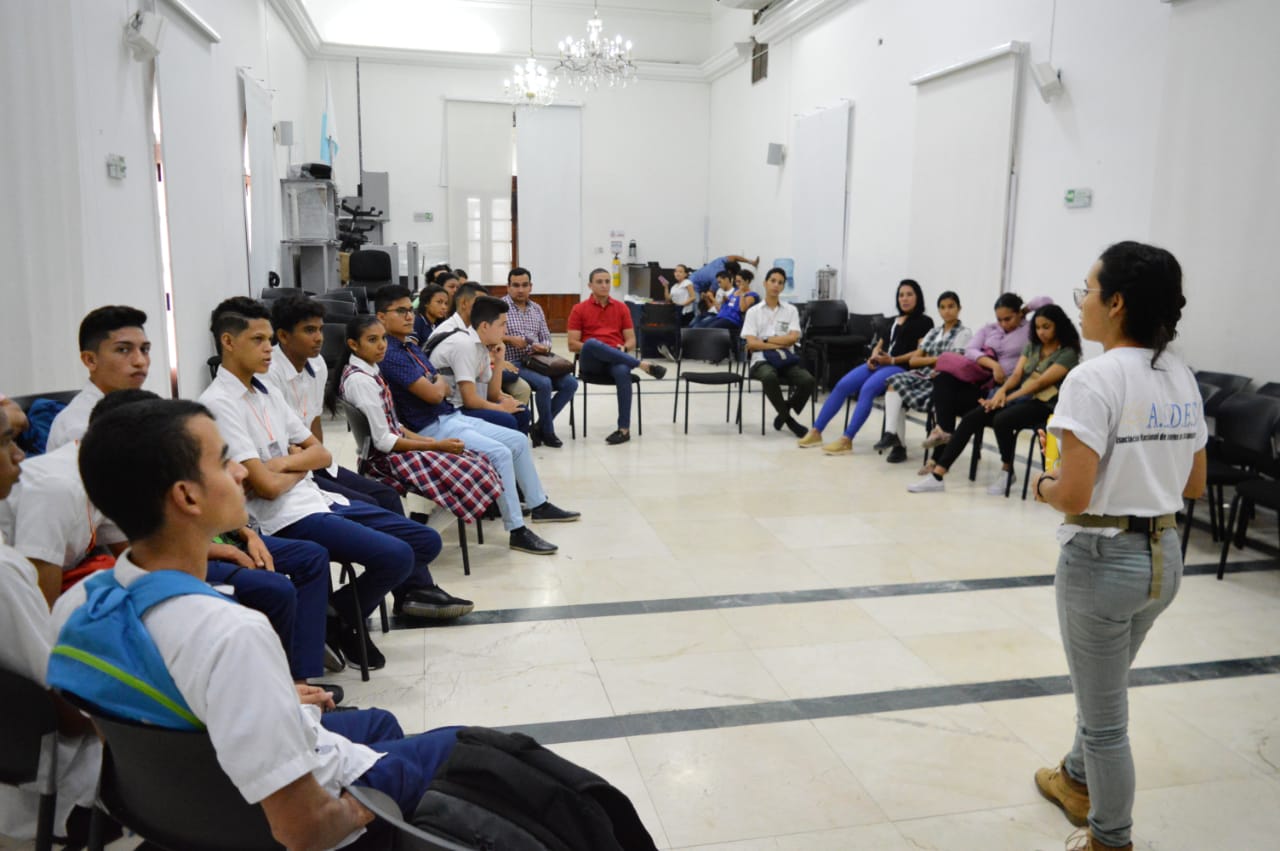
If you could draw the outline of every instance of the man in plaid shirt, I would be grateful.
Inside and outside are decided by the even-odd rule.
[[[552,448],[559,448],[564,444],[554,433],[554,418],[571,402],[579,383],[571,373],[554,379],[528,369],[526,365],[530,355],[551,353],[551,335],[542,308],[530,298],[532,285],[530,271],[517,266],[508,272],[508,292],[503,300],[508,304],[505,360],[520,366],[518,375],[532,387],[538,418],[537,426],[531,435],[535,443],[540,439],[542,444]]]

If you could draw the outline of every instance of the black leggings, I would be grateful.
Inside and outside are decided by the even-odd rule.
[[[940,447],[935,460],[937,465],[945,468],[949,471],[974,434],[983,427],[991,427],[995,433],[1002,463],[1012,464],[1016,448],[1016,432],[1021,429],[1042,425],[1052,412],[1052,408],[1044,403],[1034,399],[1018,400],[1003,408],[990,412],[985,411],[981,406],[976,407],[964,416],[954,430],[948,443]]]
[[[951,433],[955,431],[957,419],[961,414],[974,408],[981,397],[981,392],[978,386],[960,380],[946,373],[937,373],[933,380],[932,400],[936,425],[944,432]],[[934,449],[933,460],[939,464],[945,444]]]

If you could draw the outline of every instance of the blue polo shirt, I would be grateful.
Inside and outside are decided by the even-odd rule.
[[[439,403],[433,405],[421,399],[407,389],[411,384],[424,376],[433,381],[437,371],[417,344],[403,342],[388,335],[386,356],[378,368],[390,389],[398,416],[405,426],[415,432],[420,432],[442,417],[454,412],[455,408],[446,398]]]
[[[693,281],[698,294],[704,293],[716,285],[716,275],[725,269],[728,257],[718,257],[696,270],[689,276],[689,280]]]

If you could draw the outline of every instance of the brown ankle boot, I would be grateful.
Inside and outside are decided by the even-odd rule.
[[[1059,806],[1063,811],[1069,822],[1078,827],[1087,826],[1090,806],[1087,786],[1071,778],[1061,762],[1057,768],[1041,768],[1035,772],[1035,783],[1042,796]]]
[[[1091,830],[1075,831],[1067,840],[1066,851],[1133,851],[1132,841],[1121,847],[1107,846],[1092,837]]]

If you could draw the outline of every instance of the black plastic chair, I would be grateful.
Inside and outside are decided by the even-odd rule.
[[[1268,382],[1260,387],[1257,392],[1260,395],[1280,398],[1280,382]]]
[[[1229,512],[1228,519],[1223,529],[1223,542],[1217,576],[1220,581],[1223,577],[1229,549],[1232,542],[1240,549],[1245,545],[1249,521],[1256,506],[1280,512],[1280,458],[1272,451],[1268,457],[1257,462],[1258,476],[1237,484]],[[1280,436],[1280,421],[1272,434],[1272,447]],[[1236,521],[1237,515],[1239,519],[1238,527]]]
[[[294,287],[279,287],[275,288],[262,288],[260,295],[259,300],[263,302],[270,302],[281,298],[294,297],[299,295],[306,294],[304,290]]]
[[[163,848],[187,851],[277,851],[282,847],[274,840],[261,806],[248,804],[220,767],[207,732],[179,731],[124,720],[108,715],[77,696],[63,692],[64,698],[89,715],[104,738],[103,758],[99,781],[97,806],[92,814],[88,851],[101,851],[107,815],[148,841]]]
[[[583,437],[587,437],[588,385],[605,386],[616,390],[616,386],[611,376],[607,374],[587,372],[580,365],[580,356],[575,354],[573,363],[575,375],[578,379],[581,391],[583,430]],[[633,397],[636,403],[638,434],[643,436],[643,424],[641,379],[633,372],[630,377],[634,392]],[[570,412],[571,438],[576,439],[576,423],[571,401]]]
[[[641,306],[639,321],[637,325],[637,350],[644,356],[648,354],[648,344],[655,341],[669,341],[678,349],[680,339],[682,306],[669,303],[648,303]]]
[[[339,406],[344,414],[357,446],[357,459],[362,462],[367,456],[371,442],[371,430],[367,418],[358,408],[344,401],[339,401]],[[458,516],[458,536],[465,575],[471,575],[466,528],[466,520]],[[407,485],[401,482],[384,482],[398,491],[408,491]],[[478,518],[476,524],[479,544],[483,544],[482,520]],[[385,603],[383,610],[385,618]]]
[[[313,301],[324,308],[324,319],[325,323],[345,324],[357,316],[357,306],[354,299],[341,299],[330,296],[315,297]]]
[[[352,286],[360,286],[369,291],[375,291],[381,286],[397,282],[392,265],[390,256],[387,252],[375,249],[364,249],[353,252],[350,256],[348,266],[348,278]]]
[[[44,392],[20,396],[9,397],[16,404],[25,412],[29,411],[33,404],[40,399],[46,399],[66,405],[81,391],[77,390]]]
[[[323,339],[321,355],[326,365],[330,371],[335,370],[343,352],[347,349],[346,336],[346,324],[326,321],[322,327]]]
[[[1280,423],[1280,398],[1238,391],[1224,400],[1215,420],[1215,429],[1219,440],[1217,452],[1208,460],[1206,475],[1211,527],[1216,542],[1219,534],[1229,538],[1231,524],[1223,522],[1221,513],[1226,485],[1238,488],[1241,484],[1257,477],[1257,471],[1273,458],[1272,437]],[[1185,553],[1188,544],[1195,502],[1188,500],[1186,504],[1186,521],[1183,532],[1182,548]]]
[[[683,372],[683,364],[686,359],[714,363],[731,359],[733,355],[733,343],[729,330],[721,328],[688,328],[682,330],[680,357],[677,361],[676,381],[677,387],[674,397],[672,423],[676,421],[680,401],[679,382],[684,381],[684,398],[685,402],[684,433],[688,434],[689,401],[690,385],[696,383],[701,385],[724,386],[726,391],[726,423],[730,418],[733,385],[738,387],[737,423],[739,434],[742,434],[742,393],[746,380],[735,368],[713,371]]]
[[[52,847],[56,800],[57,714],[52,693],[38,683],[16,673],[0,669],[0,694],[5,695],[0,702],[0,783],[13,786],[35,782],[43,771],[46,780],[41,787],[34,849],[38,851],[49,851]]]
[[[1209,385],[1219,388],[1221,392],[1216,393],[1204,399],[1204,416],[1211,418],[1215,418],[1226,399],[1235,394],[1244,391],[1252,381],[1249,377],[1229,373],[1205,371],[1199,371],[1194,374],[1197,382],[1202,385]]]

